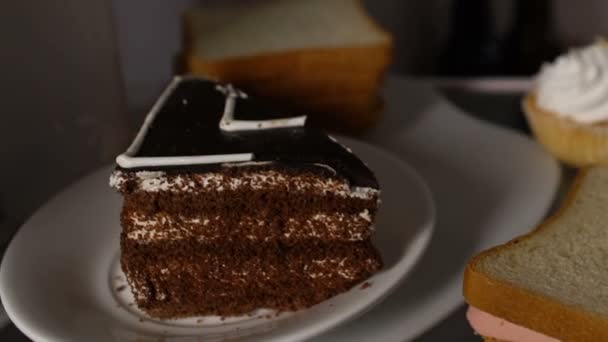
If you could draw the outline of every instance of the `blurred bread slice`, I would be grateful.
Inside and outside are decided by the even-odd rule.
[[[384,74],[392,60],[392,37],[372,20],[358,0],[266,0],[225,3],[213,6],[195,8],[188,11],[185,16],[185,65],[188,72],[235,84],[257,95],[268,97],[288,106],[291,111],[312,113],[312,120],[342,131],[359,131],[374,124],[380,118],[381,104],[379,93]]]

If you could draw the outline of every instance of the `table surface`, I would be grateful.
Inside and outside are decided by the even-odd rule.
[[[450,85],[440,89],[441,93],[450,101],[474,117],[524,133],[530,134],[529,128],[521,112],[520,105],[521,93],[516,90],[507,92],[499,92],[485,91],[475,88],[463,89]],[[482,340],[478,336],[474,335],[465,318],[466,306],[462,305],[445,320],[423,335],[415,340],[416,342],[447,341],[478,342]],[[11,324],[0,331],[0,340],[12,342],[31,341]],[[567,187],[574,173],[572,169],[565,169],[562,193]]]

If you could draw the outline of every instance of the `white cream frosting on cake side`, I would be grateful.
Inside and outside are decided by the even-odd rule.
[[[201,242],[219,241],[225,237],[226,230],[222,223],[222,217],[215,215],[199,215],[195,217],[177,217],[163,213],[148,215],[135,213],[126,218],[126,238],[141,243],[153,243],[165,241],[174,241],[194,238]],[[319,238],[316,228],[321,225],[327,233],[322,238],[333,241],[360,241],[369,238],[374,229],[370,226],[371,218],[363,212],[358,214],[332,213],[320,213],[312,213],[306,217],[291,218],[284,223],[283,233],[277,238],[292,239],[297,238],[302,239]],[[274,222],[272,218],[261,216],[244,216],[230,226],[233,231],[244,227],[263,230]],[[267,235],[262,238],[260,234],[244,234],[243,239],[258,242],[266,242],[276,238]]]
[[[183,192],[193,192],[237,190],[245,187],[256,190],[282,189],[292,192],[309,192],[313,194],[326,194],[352,198],[369,199],[379,196],[380,190],[367,187],[352,187],[345,181],[324,177],[318,177],[312,180],[310,176],[306,178],[297,175],[293,175],[288,177],[281,173],[273,170],[255,171],[243,174],[237,177],[232,177],[225,174],[211,172],[191,175],[188,179],[180,175],[172,176],[163,171],[139,171],[134,173],[135,177],[130,173],[116,169],[111,175],[109,183],[111,187],[119,190],[129,179],[133,179],[138,190],[152,192],[162,191]]]

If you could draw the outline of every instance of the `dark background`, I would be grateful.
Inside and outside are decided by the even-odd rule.
[[[77,0],[39,1],[4,1],[0,13],[0,73],[4,78],[0,88],[0,157],[0,251],[21,223],[54,193],[77,178],[109,161],[125,147],[145,111],[172,74],[173,59],[180,49],[180,13],[190,6],[204,4],[211,1],[181,0]],[[589,43],[608,31],[608,21],[603,19],[608,10],[608,2],[600,0],[507,1],[497,0],[366,0],[366,4],[371,14],[395,36],[395,62],[390,71],[409,77],[464,79],[475,77],[529,78],[543,62],[573,46]],[[473,114],[520,130],[526,130],[518,105],[518,94],[495,95],[453,90],[447,96]],[[17,334],[13,327],[0,333],[0,341],[11,341]],[[431,333],[425,340],[437,340],[439,335]],[[468,332],[466,325],[457,325],[463,334]]]

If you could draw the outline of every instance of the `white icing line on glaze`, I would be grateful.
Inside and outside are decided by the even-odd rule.
[[[230,163],[232,162],[223,163],[222,166],[225,167],[236,167],[253,166],[257,166],[271,164],[274,162],[268,161],[249,161],[251,162]],[[336,170],[330,166],[325,164],[319,163],[313,163],[312,165],[316,166],[317,167],[323,168],[331,172],[333,173],[331,174],[337,175],[338,174]]]
[[[269,161],[252,161],[248,162],[234,163],[229,162],[225,163],[222,164],[223,167],[238,167],[251,166],[255,166],[271,164],[273,162]]]
[[[223,115],[220,121],[219,126],[221,130],[226,131],[262,130],[276,128],[301,127],[305,124],[307,117],[303,116],[265,120],[234,120],[234,108],[236,104],[236,99],[241,98],[248,98],[247,94],[229,84],[225,86],[219,84],[214,88],[221,92],[226,96],[226,100]]]
[[[174,166],[200,164],[213,164],[227,162],[252,161],[253,157],[253,153],[242,153],[238,154],[211,155],[201,156],[188,156],[166,157],[129,157],[124,154],[117,157],[116,162],[122,167],[127,168],[131,168],[149,166]]]
[[[183,79],[181,76],[175,76],[173,79],[157,100],[147,115],[138,133],[126,152],[117,156],[116,163],[123,168],[130,168],[150,166],[170,166],[200,164],[212,164],[224,162],[231,162],[248,161],[253,160],[253,153],[226,154],[194,156],[151,157],[133,157],[138,151],[148,131],[150,126],[158,113],[171,94]]]
[[[182,80],[179,76],[173,77],[173,79],[162,93],[149,112],[144,120],[144,122],[134,140],[127,150],[125,154],[129,157],[135,154],[139,149],[148,131],[150,126],[154,120],[157,114],[160,110],[171,94]],[[117,159],[121,157],[119,156]]]
[[[353,151],[351,149],[340,142],[334,137],[331,135],[327,134],[327,135],[331,141],[332,140],[335,143],[339,145],[347,151],[352,154],[353,154]]]
[[[328,165],[319,163],[313,163],[313,165],[319,167],[324,168],[330,171],[335,175],[337,175],[337,173],[335,169]]]

